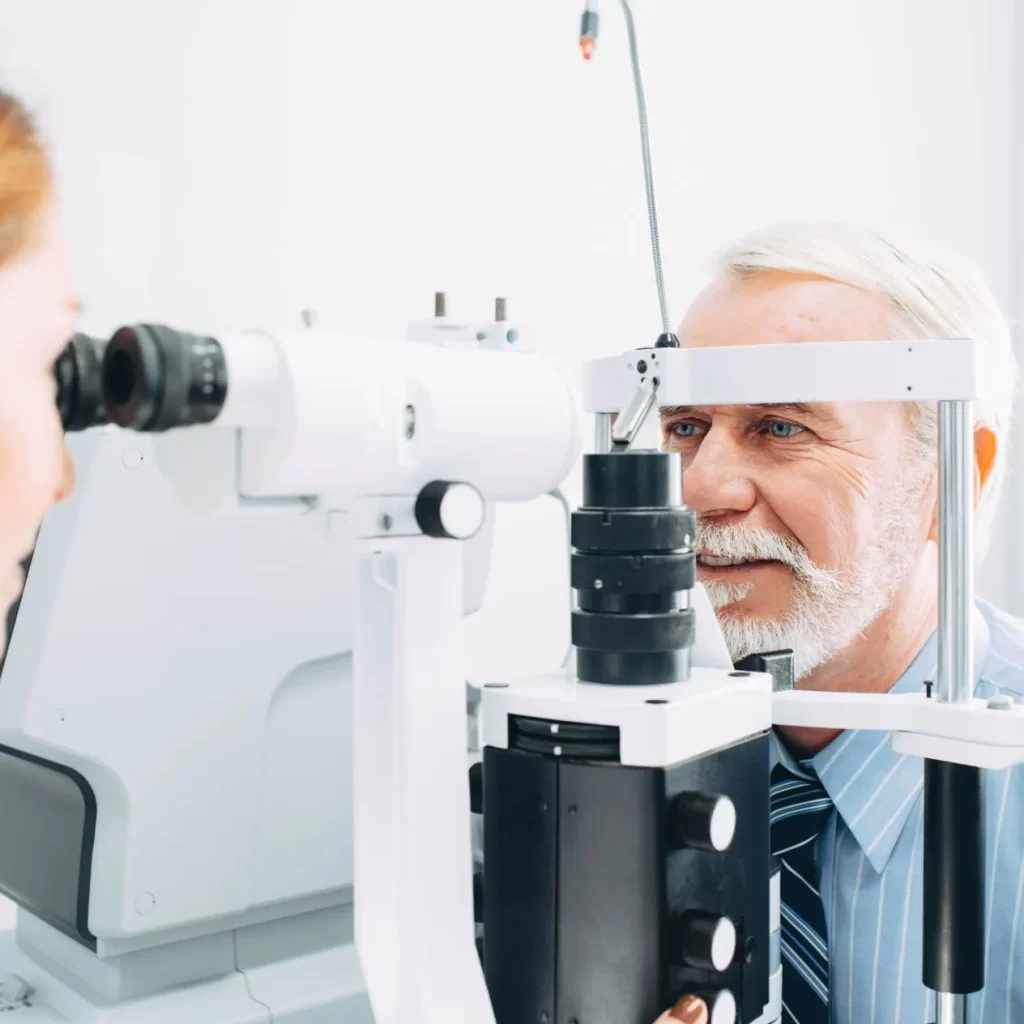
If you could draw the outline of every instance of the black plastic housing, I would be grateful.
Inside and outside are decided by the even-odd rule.
[[[498,1024],[548,1021],[552,1024],[649,1024],[686,991],[731,989],[736,999],[742,1023],[757,1020],[768,1000],[769,946],[768,735],[762,734],[719,751],[666,768],[625,767],[613,759],[576,758],[571,739],[557,756],[517,749],[519,729],[512,728],[510,750],[484,749],[484,955],[486,976]],[[737,830],[732,845],[724,852],[676,847],[671,840],[674,800],[680,793],[728,795],[737,808]],[[676,925],[685,913],[698,911],[731,917],[737,927],[739,952],[732,966],[721,974],[683,966]]]

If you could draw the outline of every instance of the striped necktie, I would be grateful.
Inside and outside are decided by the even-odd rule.
[[[829,1024],[829,966],[826,923],[815,859],[816,839],[834,805],[818,779],[809,781],[795,775],[779,763],[771,774],[770,814],[772,855],[781,858],[781,949],[783,968],[783,1024]]]

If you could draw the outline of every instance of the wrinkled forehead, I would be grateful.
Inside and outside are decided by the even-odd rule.
[[[843,283],[812,275],[773,271],[765,271],[747,275],[729,275],[716,279],[700,293],[688,309],[678,331],[680,342],[685,347],[705,347],[830,341],[883,340],[893,337],[894,325],[893,308],[886,297]]]
[[[792,343],[889,340],[898,334],[891,303],[884,296],[817,275],[778,271],[761,271],[743,275],[725,275],[711,282],[697,297],[687,311],[677,333],[682,346],[691,348],[768,345]],[[752,419],[769,414],[794,417],[811,426],[837,428],[871,415],[881,403],[844,402],[836,403],[806,403],[703,407],[662,407],[662,418],[698,413],[709,418],[714,412]]]

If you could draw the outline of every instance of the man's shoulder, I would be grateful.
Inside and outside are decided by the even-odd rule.
[[[978,607],[989,629],[989,644],[987,654],[979,676],[979,687],[995,692],[1007,692],[1024,697],[1024,621],[984,601],[978,601]],[[984,691],[978,694],[984,696]]]

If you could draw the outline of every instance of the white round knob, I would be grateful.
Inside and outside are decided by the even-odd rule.
[[[450,486],[442,499],[440,509],[440,519],[447,533],[453,538],[466,539],[477,533],[483,524],[485,511],[484,501],[479,491],[467,484],[457,483]]]
[[[729,849],[735,836],[737,821],[736,807],[729,797],[692,792],[682,792],[674,799],[672,811],[672,826],[676,841],[681,846],[711,852],[722,852]]]
[[[421,491],[415,504],[415,514],[417,522],[424,534],[432,537],[465,540],[475,535],[483,525],[486,513],[486,507],[483,497],[476,488],[468,484],[456,482],[436,481],[425,486]]]
[[[736,928],[732,920],[724,916],[699,912],[685,914],[681,921],[680,950],[683,962],[692,967],[722,973],[731,966],[735,958],[738,940]]]
[[[715,971],[724,972],[732,963],[735,956],[737,943],[737,935],[734,923],[726,917],[722,917],[718,921],[712,934],[710,959]]]
[[[735,1024],[737,1017],[737,1007],[735,998],[730,990],[724,989],[717,993],[709,1005],[709,1024]]]
[[[723,852],[731,846],[735,834],[737,821],[737,813],[734,803],[727,797],[723,796],[717,799],[712,810],[709,826],[709,834],[710,844],[716,852]]]

